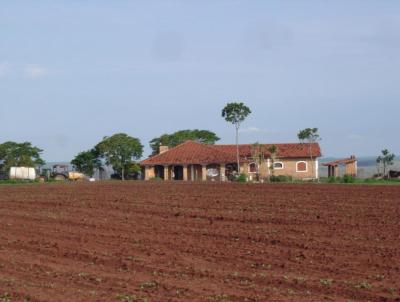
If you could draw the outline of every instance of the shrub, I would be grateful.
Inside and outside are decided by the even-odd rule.
[[[328,178],[328,183],[336,183],[337,181],[336,177],[331,176],[331,177]]]
[[[288,175],[281,175],[277,176],[271,176],[270,179],[271,182],[292,182],[293,179],[292,176]]]
[[[236,179],[237,182],[243,182],[241,183],[246,182],[247,182],[247,178],[246,174],[243,174],[243,173],[239,175]]]
[[[344,175],[343,178],[343,182],[346,183],[353,183],[355,182],[355,178],[351,175]]]

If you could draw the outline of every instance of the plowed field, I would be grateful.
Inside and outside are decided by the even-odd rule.
[[[151,182],[107,182],[103,183],[54,184],[0,187],[0,301],[143,301],[400,301],[400,186],[292,185],[200,184]]]

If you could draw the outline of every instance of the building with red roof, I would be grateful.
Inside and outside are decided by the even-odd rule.
[[[187,141],[171,149],[165,146],[161,146],[159,154],[150,157],[144,160],[140,163],[144,171],[144,179],[147,180],[157,177],[166,180],[186,180],[190,181],[207,180],[219,180],[224,181],[230,179],[233,175],[238,173],[236,161],[236,145],[212,145],[204,144],[194,141]],[[290,176],[297,179],[314,179],[318,178],[318,159],[321,155],[320,147],[318,143],[290,143],[286,144],[243,144],[239,145],[240,173],[247,175],[250,180],[262,180],[272,175],[278,176],[283,175]],[[271,146],[275,146],[275,151],[271,154]]]

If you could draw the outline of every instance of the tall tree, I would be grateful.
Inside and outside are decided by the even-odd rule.
[[[241,124],[251,112],[250,108],[246,106],[243,102],[237,103],[239,102],[234,102],[226,104],[222,111],[222,116],[226,121],[231,123],[235,125],[236,133],[236,147],[237,167],[238,173],[240,173],[240,169],[239,146],[239,129]]]
[[[378,163],[376,164],[382,165],[383,169],[383,177],[386,177],[387,171],[387,167],[394,164],[393,163],[395,158],[395,154],[391,153],[390,153],[388,149],[385,149],[381,151],[382,155],[378,156],[376,162]]]
[[[268,167],[271,172],[271,175],[274,176],[274,171],[275,167],[274,167],[276,156],[278,150],[276,145],[272,145],[267,148],[269,149],[267,149],[270,154],[271,162],[270,166]],[[270,178],[271,180],[271,177]]]
[[[125,178],[125,172],[130,170],[137,159],[138,160],[142,155],[143,151],[143,147],[141,144],[139,139],[129,136],[124,133],[118,133],[110,137],[106,137],[95,147],[99,152],[100,156],[104,158],[107,165],[111,165],[115,171],[121,175],[122,180],[126,179]]]
[[[42,150],[34,146],[29,142],[18,143],[10,141],[0,144],[0,160],[3,171],[8,171],[10,167],[36,167],[41,166],[45,164],[44,160],[41,157]]]
[[[318,132],[318,128],[306,128],[304,129],[299,131],[297,135],[301,143],[308,143],[309,153],[309,154],[311,161],[311,169],[313,176],[314,174],[314,166],[312,163],[313,160],[312,145],[321,139],[319,134]]]
[[[191,130],[182,130],[175,132],[171,134],[164,134],[159,137],[155,138],[150,141],[150,146],[152,150],[152,155],[155,155],[159,153],[159,149],[160,145],[162,145],[170,147],[174,147],[188,140],[192,140],[207,144],[213,144],[220,139],[215,133],[207,130],[201,130],[197,129]]]
[[[79,171],[91,177],[93,176],[95,170],[101,168],[101,161],[99,157],[99,152],[97,149],[93,148],[93,149],[86,151],[81,152],[77,155],[75,157],[71,162],[77,169]]]

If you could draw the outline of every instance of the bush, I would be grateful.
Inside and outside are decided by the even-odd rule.
[[[337,182],[337,178],[333,176],[332,176],[328,178],[328,183],[336,183]]]
[[[288,175],[282,175],[276,176],[272,175],[271,177],[270,175],[270,181],[273,182],[292,182],[293,180],[292,176]]]
[[[355,178],[351,175],[344,175],[343,178],[343,183],[353,183],[355,182]]]
[[[237,182],[241,182],[243,183],[247,182],[247,178],[246,174],[243,174],[243,173],[239,175],[236,179]]]

